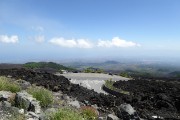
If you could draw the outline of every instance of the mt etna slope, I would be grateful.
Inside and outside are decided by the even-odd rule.
[[[12,77],[18,79],[22,79],[28,81],[32,84],[35,84],[39,86],[43,86],[55,92],[60,90],[64,94],[66,94],[73,97],[87,105],[89,104],[92,105],[96,104],[98,106],[98,110],[104,112],[108,113],[108,111],[114,111],[115,114],[117,114],[118,108],[117,106],[119,106],[124,103],[128,103],[132,105],[137,112],[140,117],[146,119],[150,120],[154,120],[154,116],[157,117],[157,116],[166,120],[178,120],[180,115],[180,86],[179,82],[173,81],[149,81],[141,80],[119,81],[114,84],[114,86],[130,92],[130,95],[124,95],[124,94],[117,96],[107,95],[101,94],[103,93],[98,94],[98,93],[92,90],[90,90],[78,85],[70,83],[68,79],[63,76],[58,76],[45,72],[37,72],[32,70],[22,69],[0,69],[0,76],[5,76]]]

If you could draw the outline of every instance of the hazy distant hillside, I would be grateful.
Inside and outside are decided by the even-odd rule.
[[[92,63],[84,62],[74,62],[63,64],[67,66],[72,66],[72,67],[77,69],[80,70],[84,70],[88,68],[97,68],[101,69],[106,72],[110,72],[116,74],[122,74],[120,73],[126,74],[130,76],[139,77],[178,77],[180,74],[176,71],[180,71],[180,67],[173,64],[167,64],[159,62],[140,61],[132,62],[124,61],[126,62],[118,61],[107,61],[103,62],[96,62]]]
[[[1,63],[0,65],[0,69],[7,69],[18,68],[22,68],[24,66],[21,64],[11,64],[5,63]]]
[[[175,72],[171,72],[169,75],[173,77],[180,77],[180,71],[173,71]]]
[[[175,78],[179,78],[180,76],[180,66],[179,66],[175,64],[166,64],[159,62],[149,62],[143,61],[133,62],[123,61],[119,61],[109,60],[111,61],[95,62],[92,63],[84,61],[82,62],[71,62],[63,64],[64,63],[59,64],[52,62],[30,62],[23,64],[0,64],[0,69],[22,68],[25,68],[34,69],[38,71],[55,72],[62,70],[66,70],[76,72],[74,71],[78,71],[89,72],[89,70],[95,72],[101,73],[102,71],[106,73],[110,73],[114,74],[123,75],[134,77],[162,77]]]

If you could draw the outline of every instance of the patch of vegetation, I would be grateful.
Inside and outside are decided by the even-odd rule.
[[[87,106],[81,108],[81,113],[84,118],[88,120],[97,120],[98,116],[97,112],[96,111],[93,107]]]
[[[119,92],[120,93],[129,95],[130,93],[127,91],[125,91],[121,89],[119,89],[113,86],[113,85],[115,82],[114,80],[113,82],[111,78],[110,80],[106,80],[104,85],[108,88],[116,92]]]
[[[21,89],[20,85],[19,85],[16,83],[12,81],[12,79],[5,77],[1,76],[0,79],[0,91],[4,90],[5,91],[10,91],[16,93],[14,92],[19,92]]]
[[[111,78],[110,80],[106,80],[105,82],[105,86],[111,89],[113,89],[114,86],[112,85],[116,82],[114,80],[113,82]]]
[[[51,114],[49,117],[50,120],[83,120],[83,116],[77,111],[71,109],[63,108],[61,109],[60,109],[56,112]],[[85,118],[84,120],[86,120]]]
[[[23,66],[23,67],[32,69],[43,68],[52,68],[59,71],[62,70],[74,71],[75,69],[67,67],[64,66],[53,62],[27,62],[29,63],[25,63]]]
[[[120,76],[128,78],[132,78],[131,77],[127,72],[123,72],[119,74]]]
[[[33,84],[33,86],[27,89],[27,92],[32,95],[33,95],[33,97],[37,99],[39,102],[40,100],[40,104],[42,107],[46,107],[52,104],[53,102],[53,96],[52,92],[42,87],[34,86]]]
[[[104,73],[104,70],[102,69],[90,67],[85,69],[82,71],[85,73]]]

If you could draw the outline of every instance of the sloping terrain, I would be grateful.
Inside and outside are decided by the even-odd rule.
[[[40,72],[36,72],[32,70],[22,69],[8,69],[4,70],[0,70],[0,75],[11,76],[14,78],[18,79],[22,79],[27,81],[31,83],[31,84],[35,84],[39,86],[43,86],[53,91],[62,91],[63,94],[66,94],[75,98],[79,101],[87,105],[89,104],[92,105],[96,104],[99,108],[99,111],[108,113],[108,111],[112,111],[113,110],[116,114],[118,110],[117,106],[119,106],[124,103],[130,103],[135,109],[141,118],[150,119],[155,119],[151,116],[161,116],[161,118],[170,120],[174,119],[178,120],[180,115],[179,112],[180,98],[179,87],[180,89],[179,83],[174,83],[174,81],[170,82],[161,82],[151,81],[150,83],[147,81],[140,81],[136,80],[124,82],[120,81],[116,83],[115,84],[114,86],[128,91],[132,94],[128,95],[124,95],[116,96],[100,94],[97,93],[92,90],[90,90],[78,85],[70,83],[70,81],[66,78],[62,76],[58,76],[48,73]]]

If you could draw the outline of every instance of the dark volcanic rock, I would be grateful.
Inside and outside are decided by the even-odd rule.
[[[51,90],[56,91],[63,89],[63,90],[67,89],[70,84],[70,81],[66,78],[63,76],[58,76],[48,73],[40,72],[36,72],[31,70],[21,69],[9,69],[5,70],[0,70],[0,75],[3,75],[7,76],[9,75],[13,77],[13,78],[26,80],[27,81],[31,83],[31,84],[35,84],[41,86],[43,86]]]
[[[176,97],[180,95],[180,84],[177,82],[169,81],[165,81],[145,80],[131,80],[127,82],[125,81],[119,81],[114,84],[114,85],[116,88],[120,88],[126,91],[129,91],[133,97],[132,101],[130,100],[128,100],[128,104],[129,103],[135,107],[140,117],[149,119],[153,117],[151,116],[160,116],[161,118],[168,119],[168,118],[173,119],[179,119],[180,114],[180,97]]]

